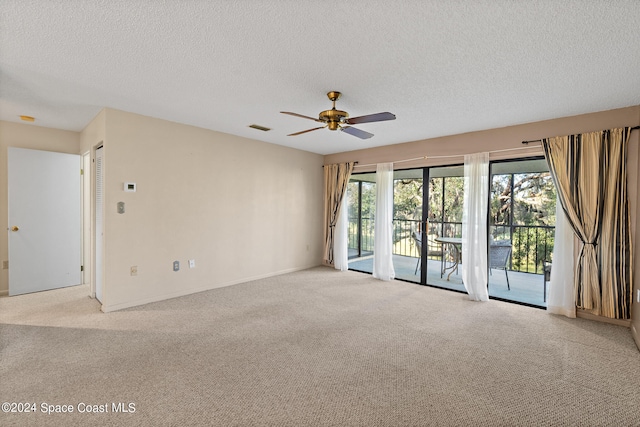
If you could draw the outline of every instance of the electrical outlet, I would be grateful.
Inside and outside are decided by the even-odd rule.
[[[179,261],[174,261],[173,264],[173,271],[176,272],[180,270],[180,265]]]
[[[189,268],[195,268],[195,260],[191,259],[193,260],[189,260]]]
[[[138,270],[137,266],[131,266],[130,271],[130,275],[133,276],[137,276],[138,272]]]

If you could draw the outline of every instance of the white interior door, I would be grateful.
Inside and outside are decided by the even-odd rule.
[[[16,295],[81,284],[81,229],[80,156],[76,155],[9,147],[8,152],[9,284],[9,295]]]
[[[103,188],[104,184],[104,162],[103,147],[99,147],[96,151],[95,166],[95,255],[95,296],[98,301],[102,302],[103,294],[103,229],[104,193]]]

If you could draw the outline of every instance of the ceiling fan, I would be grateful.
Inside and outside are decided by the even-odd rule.
[[[332,131],[339,130],[362,139],[368,139],[375,135],[353,127],[348,125],[391,120],[395,120],[396,116],[392,113],[386,112],[350,118],[347,112],[336,109],[336,101],[340,98],[341,93],[336,91],[332,91],[327,93],[328,98],[333,102],[333,109],[322,111],[317,119],[315,118],[295,113],[282,111],[281,113],[312,120],[320,123],[324,123],[324,126],[314,128],[290,134],[286,136],[295,136],[320,129],[327,128]]]

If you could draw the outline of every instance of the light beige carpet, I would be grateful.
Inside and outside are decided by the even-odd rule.
[[[98,312],[98,304],[87,296],[87,287],[76,287],[29,295],[0,299],[0,401],[36,403],[37,413],[0,413],[0,426],[46,425],[233,426],[558,426],[640,426],[640,355],[627,328],[578,319],[555,317],[541,310],[495,301],[480,303],[467,300],[466,295],[400,282],[380,282],[366,275],[321,267],[107,314]],[[73,414],[42,414],[42,404],[74,406]],[[106,413],[78,413],[79,404],[108,408]],[[113,412],[118,403],[136,405],[133,413]]]

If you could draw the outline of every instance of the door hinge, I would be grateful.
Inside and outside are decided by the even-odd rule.
[[[82,264],[80,270],[82,272],[84,271],[84,267]]]
[[[81,169],[80,171],[80,175],[84,175],[84,169]]]

